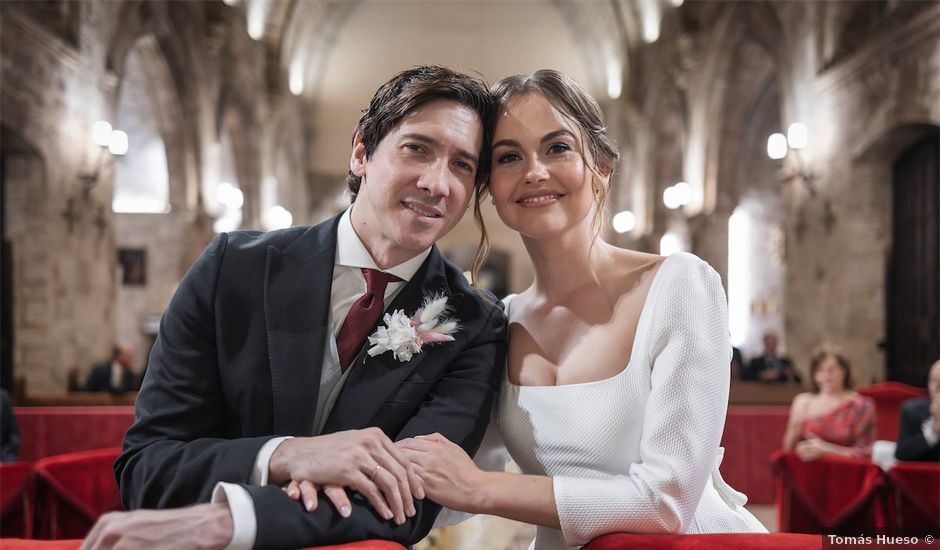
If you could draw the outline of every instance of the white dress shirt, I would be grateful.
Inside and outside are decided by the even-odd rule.
[[[120,363],[116,361],[112,361],[111,366],[111,372],[110,381],[111,389],[116,390],[123,390],[123,380],[124,370]]]
[[[929,415],[922,424],[922,433],[925,440],[930,447],[936,446],[940,440],[940,436],[933,429],[934,417]]]
[[[336,344],[336,338],[351,307],[366,291],[366,283],[361,268],[379,269],[370,253],[354,230],[350,218],[351,207],[340,218],[337,231],[337,245],[332,279],[329,322],[330,329],[325,347],[316,411],[313,421],[314,435],[319,435],[350,371],[356,366],[354,362],[343,374]],[[254,545],[257,529],[256,518],[252,500],[247,490],[237,484],[220,482],[213,491],[212,502],[228,502],[234,525],[233,537],[225,550],[238,550],[249,549]],[[387,285],[382,304],[387,307],[422,265],[430,252],[429,247],[413,258],[383,271],[401,278],[402,282],[392,282]],[[272,454],[287,437],[274,437],[264,444],[259,451],[248,484],[262,486],[267,485],[268,467]]]

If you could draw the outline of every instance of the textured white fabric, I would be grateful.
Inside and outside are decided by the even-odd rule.
[[[707,264],[692,254],[678,253],[666,259],[655,276],[640,317],[629,365],[616,376],[596,382],[556,386],[515,386],[504,377],[495,417],[499,432],[511,456],[524,473],[553,476],[554,494],[562,530],[539,527],[533,545],[536,550],[555,550],[582,545],[603,534],[615,532],[656,533],[761,532],[767,531],[743,506],[747,498],[723,482],[718,470],[723,452],[719,445],[727,410],[731,353],[725,297],[718,274]],[[475,458],[480,467],[500,471],[499,453],[486,447]],[[488,433],[489,445],[497,438]]]

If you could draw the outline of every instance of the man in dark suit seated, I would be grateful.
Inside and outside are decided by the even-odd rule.
[[[900,427],[895,456],[900,461],[940,461],[940,359],[931,366],[928,377],[928,396],[910,399],[904,402],[901,412]]]
[[[104,516],[89,534],[85,547],[208,548],[294,548],[377,538],[413,544],[427,535],[441,506],[424,498],[421,482],[393,441],[438,431],[473,455],[482,440],[506,356],[506,320],[495,300],[471,287],[462,272],[443,258],[434,243],[457,224],[488,173],[490,147],[486,130],[494,105],[483,82],[441,67],[420,67],[399,73],[378,90],[356,126],[347,182],[354,203],[346,212],[319,225],[261,233],[248,230],[219,235],[189,270],[164,314],[136,406],[136,421],[127,433],[115,470],[125,508],[169,508],[211,502],[172,510],[126,512]],[[415,325],[409,319],[433,297],[446,297],[447,310]],[[435,318],[451,339],[416,338],[412,330],[427,331]],[[291,497],[281,488],[292,480],[302,484]]]
[[[98,364],[91,370],[83,390],[90,392],[121,392],[136,391],[139,387],[138,377],[133,369],[134,357],[133,349],[127,344],[114,345],[111,361]]]
[[[792,382],[801,383],[801,378],[793,367],[792,362],[788,357],[777,354],[779,340],[777,334],[771,330],[763,334],[764,353],[752,359],[748,365],[743,377],[744,380],[756,380],[768,382]]]

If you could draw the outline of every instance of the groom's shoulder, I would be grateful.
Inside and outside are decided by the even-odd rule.
[[[246,262],[252,263],[259,262],[263,264],[272,248],[282,254],[301,260],[317,257],[322,250],[335,248],[335,226],[337,217],[313,226],[294,226],[288,228],[268,231],[246,230],[233,231],[219,236],[223,241],[225,259],[240,264]]]
[[[238,253],[251,254],[258,251],[266,253],[267,249],[272,246],[280,250],[287,248],[294,242],[303,237],[314,228],[310,226],[295,226],[289,228],[269,231],[247,230],[239,230],[226,233],[226,250]]]

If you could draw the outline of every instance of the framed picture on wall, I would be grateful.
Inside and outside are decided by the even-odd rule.
[[[147,262],[146,253],[146,249],[120,248],[118,251],[118,260],[122,269],[122,284],[126,286],[146,286],[146,268]]]

